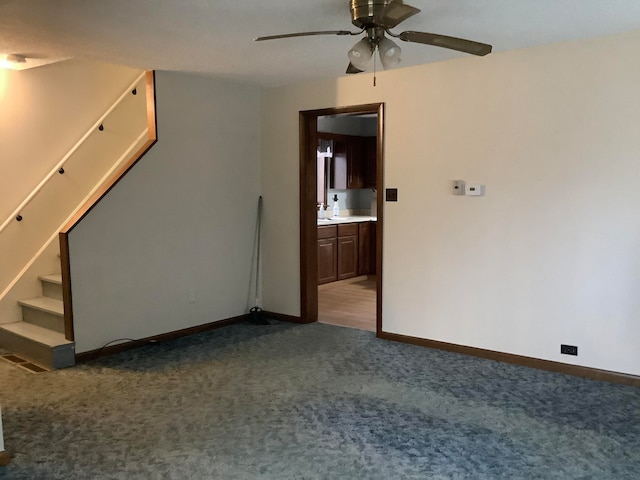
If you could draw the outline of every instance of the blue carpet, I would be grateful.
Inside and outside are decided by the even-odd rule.
[[[8,364],[0,364],[0,404],[3,408],[6,448],[14,457],[10,465],[0,469],[0,479],[504,479],[640,479],[640,389],[604,383],[376,339],[373,333],[320,324],[303,326],[278,324],[270,326],[238,325],[158,345],[140,348],[69,369],[33,375]]]

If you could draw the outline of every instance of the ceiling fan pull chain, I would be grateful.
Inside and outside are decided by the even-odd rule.
[[[373,55],[373,86],[376,87],[376,57],[377,56]]]

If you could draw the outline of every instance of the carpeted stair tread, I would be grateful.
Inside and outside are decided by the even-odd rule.
[[[10,323],[0,325],[0,328],[15,334],[29,339],[38,343],[51,347],[55,347],[74,343],[67,340],[63,334],[26,322],[21,321],[19,322]]]
[[[55,274],[41,275],[37,278],[43,282],[47,282],[56,284],[61,285],[62,283],[62,276],[59,272],[58,274]]]
[[[52,298],[43,296],[17,301],[20,305],[38,310],[59,316],[63,316],[64,312],[63,301]]]

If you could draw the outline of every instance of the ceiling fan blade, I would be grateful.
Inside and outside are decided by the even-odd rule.
[[[323,35],[356,35],[362,32],[354,32],[343,30],[333,30],[331,31],[318,31],[304,32],[284,34],[268,36],[264,36],[255,38],[254,41],[261,41],[277,39],[287,38],[308,36]]]
[[[396,0],[393,0],[385,6],[379,13],[375,15],[374,20],[375,25],[383,27],[387,29],[393,28],[408,18],[420,12],[421,10]]]
[[[364,72],[361,70],[356,67],[350,62],[347,68],[346,73],[347,74],[356,74]]]
[[[459,51],[475,55],[482,56],[489,54],[492,50],[492,46],[487,44],[481,43],[460,38],[422,32],[406,31],[394,36],[404,41],[425,44]]]

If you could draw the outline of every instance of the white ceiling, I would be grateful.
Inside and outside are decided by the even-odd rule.
[[[17,53],[42,59],[72,57],[96,60],[146,69],[192,71],[264,86],[284,85],[302,81],[343,75],[348,62],[346,52],[359,38],[346,36],[307,37],[253,43],[256,36],[302,31],[351,28],[348,0],[7,0],[0,0],[0,53]],[[403,23],[393,31],[415,30],[461,37],[491,44],[496,52],[564,41],[612,34],[640,29],[640,0],[405,0],[423,11]],[[467,56],[460,53],[429,46],[400,42],[403,49],[403,67]]]

